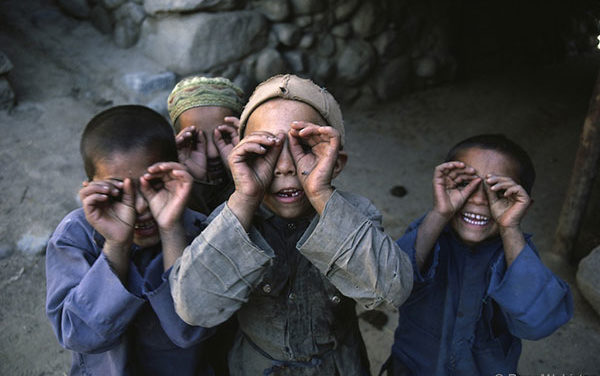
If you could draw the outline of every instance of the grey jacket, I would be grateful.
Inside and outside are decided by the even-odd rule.
[[[253,225],[248,234],[226,204],[211,215],[209,226],[194,240],[174,266],[170,277],[171,289],[177,313],[189,324],[210,327],[220,324],[237,312],[240,331],[229,357],[231,375],[271,374],[276,375],[359,375],[368,374],[368,364],[357,322],[354,304],[358,303],[369,309],[385,306],[393,309],[403,303],[412,289],[412,266],[407,256],[390,237],[383,233],[380,214],[370,201],[358,195],[335,191],[327,204],[322,217],[316,216],[296,231],[293,222],[287,234],[280,220],[262,206],[255,214]],[[287,238],[292,239],[291,247],[286,246]]]

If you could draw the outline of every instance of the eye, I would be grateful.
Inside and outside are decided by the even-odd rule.
[[[495,192],[498,199],[500,199],[504,198],[504,193],[505,195],[506,190],[499,190]]]
[[[456,184],[456,187],[460,190],[464,189],[469,183],[468,181],[461,181],[461,182]]]
[[[160,179],[153,179],[149,181],[150,185],[153,189],[158,191],[164,187],[164,182]]]
[[[302,148],[303,152],[307,153],[311,151],[313,149],[305,142],[300,142],[300,144]]]

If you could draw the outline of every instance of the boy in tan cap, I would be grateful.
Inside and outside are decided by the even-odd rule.
[[[227,157],[239,140],[237,129],[239,122],[238,118],[243,106],[243,91],[226,78],[214,77],[191,76],[181,80],[174,88],[168,98],[168,109],[170,118],[177,134],[176,141],[178,148],[180,161],[187,166],[195,181],[189,205],[193,209],[208,215],[212,210],[225,201],[233,191],[233,183],[227,167]]]
[[[174,266],[170,279],[177,312],[188,324],[214,327],[236,313],[240,329],[228,358],[231,375],[369,375],[369,366],[355,311],[356,302],[368,309],[386,306],[397,307],[406,299],[412,288],[412,269],[409,260],[391,238],[383,233],[380,213],[365,197],[336,190],[331,181],[342,171],[348,156],[343,149],[344,129],[340,108],[332,95],[309,80],[290,75],[272,77],[257,87],[240,117],[240,141],[229,155],[229,164],[236,189],[224,206],[213,213],[212,220],[204,232],[194,240]]]

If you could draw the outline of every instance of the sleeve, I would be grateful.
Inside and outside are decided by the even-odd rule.
[[[186,323],[176,314],[173,301],[170,290],[170,286],[168,278],[172,268],[163,272],[163,261],[162,254],[161,254],[153,260],[147,268],[144,285],[142,292],[147,299],[158,318],[161,326],[171,341],[179,347],[186,348],[199,343],[210,337],[216,330],[197,326],[193,326]]]
[[[129,292],[110,268],[108,261],[103,254],[94,252],[94,244],[80,222],[70,221],[63,230],[53,235],[47,247],[46,260],[47,294],[46,311],[59,342],[67,349],[85,353],[103,352],[119,343],[120,338],[139,309],[144,303],[143,299]]]
[[[338,191],[334,191],[326,206],[322,216],[310,226],[298,243],[300,252],[312,262],[336,287],[344,295],[354,299],[367,309],[372,309],[384,304],[394,309],[402,304],[408,297],[412,289],[413,273],[410,259],[391,238],[383,232],[380,213],[368,200],[358,201],[355,206]]]
[[[228,206],[224,205],[219,215],[211,216],[212,220],[208,226],[184,251],[183,255],[175,262],[170,275],[170,284],[176,312],[188,324],[209,327],[214,327],[230,318],[247,300],[253,288],[259,283],[264,271],[274,256],[271,250],[264,250],[257,247]]]
[[[517,337],[530,340],[536,340],[549,335],[559,327],[568,321],[573,316],[573,299],[568,285],[552,273],[542,262],[538,256],[533,244],[528,240],[525,247],[506,271],[504,257],[500,258],[493,266],[488,295],[498,303],[506,319],[510,332]]]
[[[438,239],[435,244],[432,253],[432,260],[427,270],[420,271],[416,261],[416,249],[415,247],[418,230],[418,228],[424,217],[422,218],[412,223],[401,238],[397,240],[397,243],[402,250],[407,254],[411,262],[413,269],[415,287],[426,284],[434,280],[436,275],[436,272],[438,268],[440,252],[441,247]]]

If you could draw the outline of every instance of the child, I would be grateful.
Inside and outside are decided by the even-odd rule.
[[[143,106],[128,105],[111,108],[95,116],[86,126],[81,139],[81,151],[88,179],[79,193],[83,207],[68,214],[59,225],[49,241],[46,259],[47,293],[46,311],[61,345],[73,352],[71,375],[213,375],[202,356],[201,342],[212,334],[212,330],[186,325],[175,313],[168,280],[169,269],[181,254],[181,249],[200,232],[204,215],[184,209],[193,180],[184,166],[178,163],[174,133],[168,122],[159,114]]]
[[[227,157],[239,140],[237,133],[238,119],[243,106],[243,91],[227,79],[222,77],[212,78],[197,76],[191,76],[180,81],[169,95],[167,104],[170,117],[177,134],[176,140],[179,152],[179,160],[187,166],[194,179],[194,185],[189,205],[192,209],[208,214],[227,199],[233,191],[233,184],[227,166]]]
[[[520,224],[531,202],[530,195],[535,177],[534,165],[523,149],[502,135],[491,134],[472,137],[459,143],[450,150],[445,163],[436,167],[433,179],[434,202],[432,210],[423,218],[412,224],[398,243],[409,255],[413,262],[415,287],[410,297],[400,310],[388,375],[500,375],[515,374],[521,350],[521,338],[533,340],[547,336],[570,319],[574,310],[569,287],[541,263],[530,236],[521,233]]]
[[[355,300],[368,309],[386,305],[399,306],[410,293],[412,274],[409,259],[381,229],[381,214],[368,200],[360,196],[335,190],[330,181],[343,170],[348,155],[343,151],[344,129],[339,105],[329,93],[309,80],[290,75],[272,77],[257,87],[239,119],[241,140],[229,156],[229,163],[236,189],[225,205],[211,214],[212,221],[204,232],[194,240],[174,266],[171,276],[171,285],[177,312],[187,323],[212,327],[237,314],[240,330],[229,356],[231,375],[368,375],[369,367],[355,312]]]

